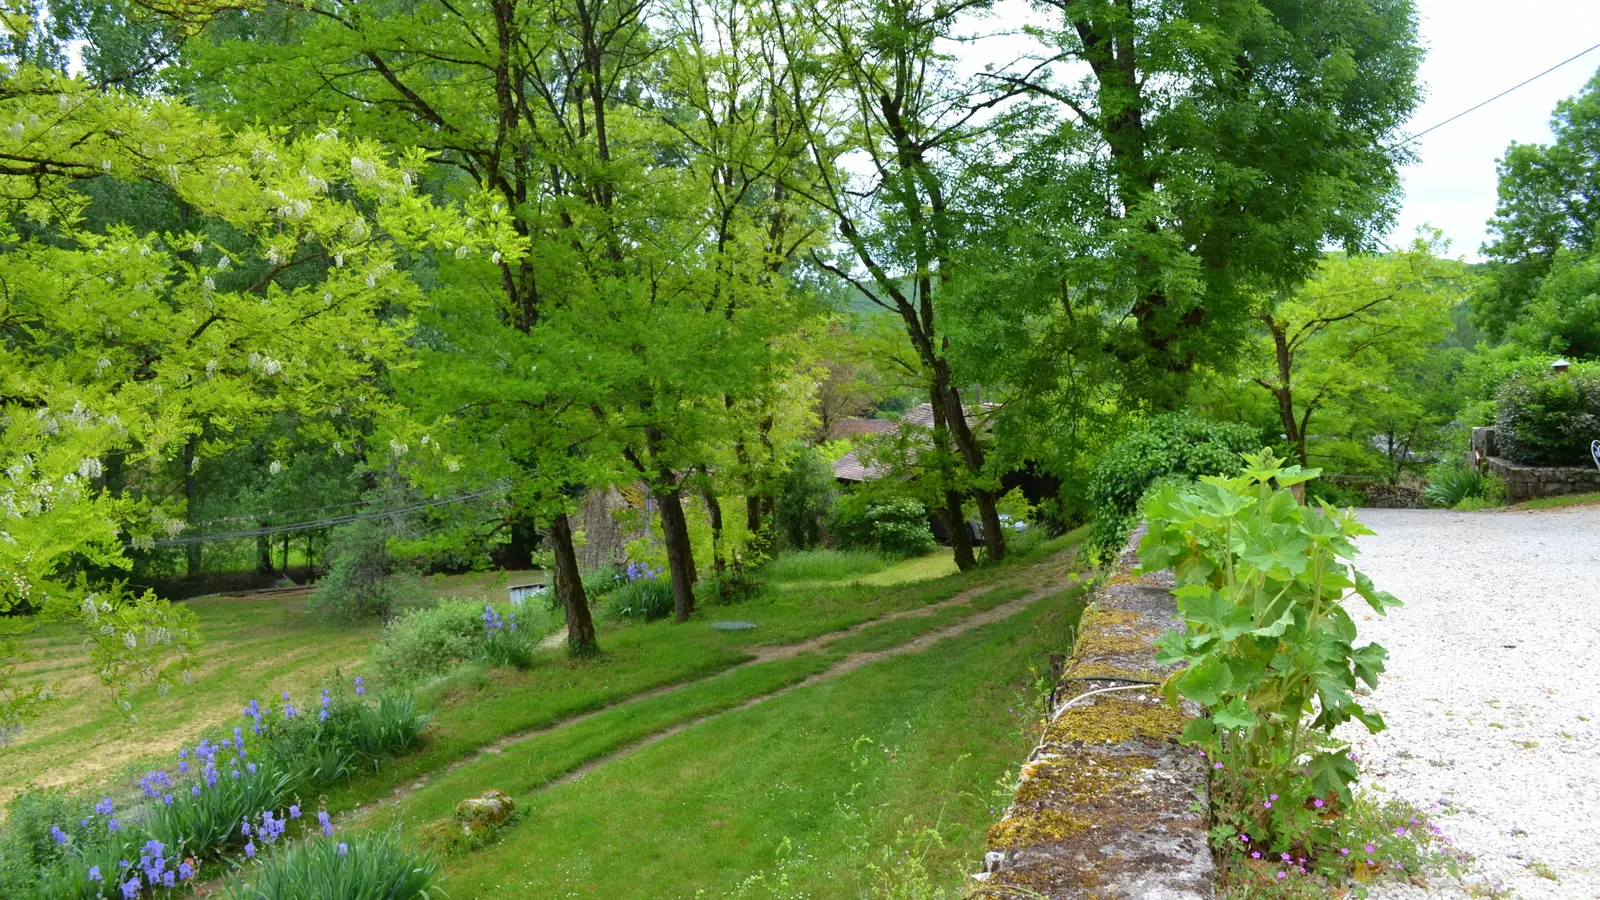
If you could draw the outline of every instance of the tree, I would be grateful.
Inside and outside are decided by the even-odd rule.
[[[472,447],[478,476],[492,471],[513,477],[513,516],[547,522],[574,651],[595,649],[566,515],[586,489],[634,477],[646,482],[661,511],[678,619],[692,613],[695,566],[683,504],[685,491],[705,486],[719,446],[734,445],[745,472],[754,450],[741,440],[788,367],[779,335],[791,329],[803,306],[788,289],[783,266],[811,238],[803,218],[775,184],[799,156],[766,92],[752,91],[745,67],[771,56],[747,52],[740,4],[658,6],[632,0],[582,0],[553,4],[511,2],[484,8],[431,2],[405,7],[369,0],[356,3],[269,6],[271,16],[231,16],[215,24],[213,44],[190,53],[192,88],[203,98],[227,98],[237,113],[291,123],[306,131],[341,115],[357,132],[427,149],[435,164],[429,187],[446,195],[465,184],[495,193],[520,237],[520,251],[491,259],[441,260],[422,369],[406,383],[408,401],[435,432]]]
[[[1389,423],[1384,435],[1392,452],[1407,453],[1416,437],[1396,422],[1415,418],[1415,411],[1398,409],[1421,399],[1403,386],[1397,375],[1436,348],[1450,327],[1450,310],[1463,299],[1469,280],[1463,264],[1438,257],[1442,244],[1437,236],[1419,239],[1405,252],[1366,256],[1334,255],[1324,262],[1318,276],[1291,295],[1280,297],[1259,315],[1260,328],[1242,369],[1249,382],[1268,393],[1284,436],[1302,467],[1309,464],[1308,444],[1316,418],[1336,410],[1347,415],[1354,405],[1366,406],[1371,418]],[[1362,442],[1373,435],[1360,434]]]
[[[1355,250],[1368,247],[1392,217],[1398,194],[1398,165],[1408,157],[1394,138],[1418,102],[1415,10],[1410,0],[1253,0],[1226,4],[1124,0],[1043,0],[1059,17],[1036,32],[1050,52],[1030,66],[990,72],[987,77],[1007,87],[1020,87],[1045,103],[1039,138],[1018,161],[1019,187],[1032,186],[1045,194],[1030,204],[1049,231],[1059,278],[1048,296],[1112,319],[1105,341],[1132,399],[1170,408],[1183,396],[1188,375],[1201,365],[1224,365],[1249,321],[1257,292],[1285,292],[1313,273],[1326,243]]]
[[[960,476],[949,472],[943,506],[958,567],[968,569],[976,562],[962,511],[969,490],[977,506],[990,561],[1004,559],[1005,542],[996,507],[998,480],[986,467],[986,440],[975,427],[950,360],[951,345],[938,311],[941,296],[961,273],[954,249],[963,222],[957,202],[963,171],[973,157],[996,151],[988,142],[1001,131],[980,117],[1001,102],[956,76],[951,61],[935,48],[949,39],[969,4],[946,5],[912,0],[835,1],[787,6],[777,14],[786,58],[814,60],[806,67],[791,66],[786,83],[818,173],[814,184],[796,187],[835,221],[844,252],[832,260],[815,254],[814,261],[900,320],[934,412],[932,445],[940,460],[959,460]],[[849,159],[865,160],[866,173],[852,174]]]
[[[384,416],[387,404],[369,385],[374,373],[403,359],[417,287],[396,268],[406,253],[433,249],[490,252],[499,229],[474,228],[410,189],[417,157],[393,162],[380,147],[327,132],[288,143],[262,132],[227,133],[183,104],[102,90],[14,55],[0,62],[0,428],[0,464],[8,479],[0,496],[0,607],[12,637],[49,621],[66,622],[84,632],[96,670],[120,699],[137,676],[170,684],[197,639],[192,613],[90,575],[129,567],[126,546],[141,547],[183,528],[176,511],[123,490],[127,466],[181,454],[193,434],[246,428],[278,413],[293,413],[329,442],[345,438],[352,416]],[[179,233],[141,232],[121,223],[93,229],[94,193],[82,187],[111,180],[145,182],[223,227]],[[0,734],[12,738],[31,707],[44,698],[41,686],[19,687],[0,666]]]
[[[1600,238],[1600,77],[1598,73],[1578,95],[1559,102],[1550,121],[1555,140],[1549,144],[1511,144],[1499,164],[1499,204],[1488,226],[1492,237],[1482,250],[1490,262],[1484,283],[1473,299],[1473,320],[1494,341],[1511,337],[1541,351],[1587,355],[1600,352],[1600,337],[1593,328],[1596,312],[1594,266]]]

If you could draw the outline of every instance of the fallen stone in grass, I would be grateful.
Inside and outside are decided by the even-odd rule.
[[[420,829],[418,840],[424,847],[452,855],[478,849],[488,844],[498,830],[518,817],[515,802],[509,795],[498,790],[490,790],[479,796],[464,799],[457,804],[453,817],[439,819]]]

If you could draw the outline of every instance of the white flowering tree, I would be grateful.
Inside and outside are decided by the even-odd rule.
[[[172,457],[198,431],[243,433],[268,416],[287,414],[337,450],[353,439],[356,426],[386,421],[389,410],[374,377],[406,363],[411,310],[421,293],[404,271],[413,254],[512,254],[492,209],[458,211],[434,205],[411,187],[420,159],[389,160],[378,146],[329,131],[288,143],[265,131],[227,133],[182,104],[101,91],[61,73],[12,59],[0,63],[0,551],[0,748],[15,738],[31,708],[50,697],[46,685],[24,684],[12,674],[22,635],[46,623],[65,623],[85,634],[96,673],[125,707],[128,688],[142,678],[165,685],[181,675],[198,638],[192,613],[91,574],[129,566],[123,550],[178,532],[181,518],[151,502],[132,499],[108,476],[109,463]],[[116,223],[116,211],[91,209],[95,179],[152,185],[188,212],[194,231],[152,233]]]

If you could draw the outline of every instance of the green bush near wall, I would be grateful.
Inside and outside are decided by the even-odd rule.
[[[1088,483],[1088,498],[1092,512],[1089,543],[1093,552],[1102,555],[1118,552],[1136,522],[1140,500],[1159,481],[1195,479],[1203,475],[1225,475],[1239,471],[1242,453],[1261,450],[1264,440],[1256,429],[1240,424],[1212,422],[1187,413],[1164,414],[1149,419],[1118,442],[1096,463]]]
[[[1515,373],[1503,383],[1497,396],[1495,442],[1500,456],[1520,463],[1551,466],[1591,466],[1590,443],[1600,438],[1600,363],[1577,363],[1563,374],[1523,371]]]

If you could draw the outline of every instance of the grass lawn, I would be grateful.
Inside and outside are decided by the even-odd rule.
[[[306,596],[302,594],[198,598],[187,602],[199,618],[203,641],[194,680],[159,697],[153,688],[142,687],[131,698],[137,720],[130,728],[115,708],[109,693],[93,678],[78,639],[65,629],[52,627],[30,636],[26,642],[31,658],[18,667],[19,673],[59,681],[59,702],[31,723],[17,743],[0,756],[0,804],[26,784],[82,786],[108,781],[142,760],[169,755],[205,730],[233,720],[249,698],[275,698],[285,689],[308,700],[336,667],[352,674],[362,670],[378,627],[342,628],[323,626],[306,613]]]
[[[1514,505],[1509,508],[1516,510],[1540,510],[1569,507],[1600,504],[1600,493],[1585,493],[1530,499]]]
[[[17,744],[0,754],[0,806],[25,784],[75,786],[104,782],[145,761],[163,760],[206,730],[232,721],[249,698],[275,698],[285,689],[308,700],[336,668],[350,675],[367,674],[369,651],[380,630],[377,626],[341,627],[324,625],[307,613],[307,593],[200,597],[184,601],[198,616],[202,639],[195,678],[187,685],[176,686],[163,698],[150,686],[136,691],[131,698],[137,721],[130,729],[115,709],[109,693],[92,677],[79,639],[66,628],[50,627],[33,634],[23,642],[31,658],[18,665],[18,675],[58,681],[60,701],[32,723]],[[506,572],[430,577],[423,584],[433,595],[505,601],[507,586],[540,573]]]
[[[1001,811],[996,782],[1017,766],[1035,738],[1026,728],[1038,718],[1040,697],[1033,686],[1052,653],[1068,645],[1080,608],[1076,589],[1042,598],[1019,615],[940,642],[925,652],[885,659],[836,678],[805,686],[757,706],[715,717],[590,772],[580,779],[541,789],[585,755],[695,708],[703,713],[734,706],[741,692],[772,690],[823,664],[808,655],[751,667],[651,701],[516,745],[503,754],[439,779],[372,824],[398,819],[413,826],[446,814],[458,799],[491,788],[508,790],[520,801],[527,816],[496,844],[451,862],[447,888],[455,898],[510,896],[640,898],[723,896],[748,877],[782,867],[797,896],[881,896],[871,883],[870,863],[886,852],[904,877],[906,850],[916,850],[942,885],[955,886],[981,852],[983,832]],[[916,831],[937,826],[939,844],[914,847]]]

